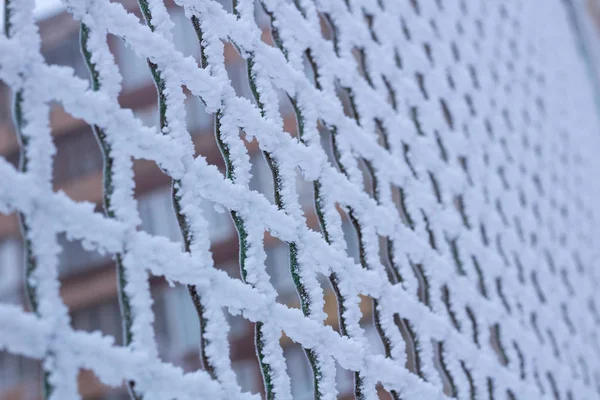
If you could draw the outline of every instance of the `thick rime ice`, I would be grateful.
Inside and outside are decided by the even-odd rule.
[[[253,0],[237,0],[231,13],[213,0],[176,0],[201,36],[202,64],[175,49],[169,12],[161,0],[143,0],[145,23],[110,0],[62,0],[68,11],[83,24],[88,36],[83,48],[95,82],[91,88],[69,68],[47,65],[40,53],[40,38],[33,14],[34,0],[9,0],[6,33],[0,36],[0,78],[15,94],[15,119],[27,163],[18,171],[0,157],[0,213],[20,212],[34,268],[27,278],[28,295],[37,303],[32,314],[0,303],[0,349],[45,361],[52,400],[76,399],[78,369],[91,369],[105,385],[119,386],[124,380],[135,383],[135,393],[146,399],[226,399],[258,397],[239,391],[229,357],[228,328],[223,309],[257,323],[257,352],[268,394],[279,400],[293,398],[280,339],[282,332],[305,349],[315,376],[315,398],[332,400],[339,394],[335,384],[336,364],[355,373],[356,398],[376,400],[378,383],[396,399],[557,399],[591,399],[600,397],[600,304],[597,260],[600,247],[599,185],[600,125],[591,82],[564,4],[561,0],[496,2],[449,0],[265,0],[260,3],[270,19],[273,46],[262,39]],[[123,272],[121,296],[131,314],[125,326],[132,339],[119,348],[110,337],[73,330],[59,290],[56,235],[63,232],[96,250],[116,255]],[[58,101],[68,113],[89,123],[101,137],[112,167],[105,200],[109,205],[106,216],[51,189],[53,146],[49,120],[50,101]],[[188,373],[160,360],[154,338],[149,275],[194,287],[202,306],[205,371]],[[140,220],[134,195],[133,158],[153,160],[174,180],[174,197],[187,246],[136,230]],[[107,45],[107,33],[119,37],[151,66],[165,107],[161,126],[149,129],[118,103],[122,78]],[[231,212],[240,236],[243,281],[213,267],[207,223],[199,198]],[[195,152],[186,124],[184,85],[216,116],[216,134],[228,171],[226,177]],[[290,245],[290,267],[301,302],[300,311],[279,303],[265,266],[264,231]],[[275,177],[276,204],[249,188],[251,163],[243,138],[257,140]],[[236,95],[225,68],[224,43],[231,42],[247,63],[255,103]],[[373,314],[386,354],[372,354],[362,326],[359,294],[374,299]],[[315,201],[321,232],[309,229],[296,190],[296,173],[315,187]],[[318,276],[331,277],[340,310],[340,334],[325,324],[324,295]],[[282,91],[291,99],[299,131],[294,137],[284,131],[279,99]],[[339,210],[343,210],[357,230],[360,263],[349,255]],[[332,156],[322,144],[321,135],[333,142]]]

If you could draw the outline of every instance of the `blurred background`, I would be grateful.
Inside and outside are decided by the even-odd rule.
[[[69,310],[74,329],[97,331],[114,336],[117,344],[122,344],[122,326],[117,295],[117,282],[114,263],[110,257],[87,249],[78,241],[72,241],[63,235],[58,238],[63,249],[60,259],[61,295]],[[57,151],[54,163],[54,189],[63,191],[74,200],[94,202],[98,211],[102,210],[102,154],[90,127],[83,121],[75,119],[65,112],[59,104],[54,104],[51,113],[51,126]],[[162,359],[190,371],[200,368],[199,353],[199,324],[195,309],[184,286],[171,286],[161,278],[151,278],[155,317],[154,328]],[[175,241],[182,241],[172,207],[170,181],[152,161],[136,160],[134,168],[138,203],[142,222],[140,228],[154,235],[161,235]],[[42,53],[48,63],[72,67],[78,77],[88,80],[88,71],[79,48],[79,26],[57,1],[39,1],[36,11],[42,40]],[[148,126],[158,125],[157,95],[146,61],[140,58],[117,37],[109,35],[108,41],[123,76],[123,89],[119,99],[122,107],[129,108]],[[0,302],[17,304],[28,310],[23,287],[23,247],[17,215],[0,215]],[[0,352],[0,400],[31,400],[40,398],[40,362],[4,352]],[[232,363],[243,391],[263,392],[262,382],[254,347],[254,325],[239,316],[229,316]],[[209,220],[213,259],[217,268],[224,270],[233,277],[239,278],[237,234],[229,216],[206,202],[205,217]],[[200,100],[192,97],[186,88],[187,125],[197,152],[223,171],[224,165],[213,135],[213,116],[206,113]],[[581,50],[589,60],[590,73],[598,80],[595,61],[600,59],[600,49],[596,37],[600,21],[600,1],[592,0],[567,2],[581,38]],[[299,302],[289,270],[287,245],[266,234],[267,268],[282,303],[298,308]],[[313,398],[312,372],[300,346],[283,336],[282,340],[295,399]],[[10,90],[0,82],[0,154],[17,167],[19,159],[19,148],[12,121]],[[174,31],[175,45],[183,54],[199,58],[199,47],[193,27],[181,8],[166,0],[175,27]],[[272,175],[255,141],[246,142],[253,166],[251,187],[273,201]],[[82,370],[79,377],[80,391],[84,399],[113,400],[129,398],[124,388],[109,388],[102,385],[90,371]],[[252,100],[245,62],[231,45],[225,45],[225,58],[229,76],[238,95]],[[312,185],[298,177],[298,191],[309,226],[319,231],[314,209]],[[373,325],[370,300],[362,299],[363,321],[373,352],[383,352],[383,348]],[[337,303],[326,278],[320,279],[326,294],[327,323],[337,330]],[[281,95],[281,110],[287,132],[295,135],[296,123],[289,100]],[[349,372],[338,368],[337,378],[340,394],[352,398],[353,378]],[[349,253],[357,259],[357,235],[346,218],[344,225]],[[271,43],[268,18],[257,5],[256,19],[263,32],[263,41]],[[122,5],[140,17],[136,0],[122,0]],[[231,12],[231,1],[222,0],[223,6]],[[324,135],[323,146],[330,148]]]

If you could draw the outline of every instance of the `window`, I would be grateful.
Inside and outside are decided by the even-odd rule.
[[[0,241],[0,278],[0,298],[4,301],[17,302],[19,290],[19,286],[23,272],[23,265],[24,261],[23,246],[21,241],[15,238],[8,238]]]

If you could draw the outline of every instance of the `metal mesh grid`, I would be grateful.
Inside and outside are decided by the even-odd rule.
[[[34,1],[6,1],[6,34],[0,38],[0,77],[15,92],[14,115],[22,147],[20,172],[0,158],[0,212],[20,211],[27,253],[27,290],[35,315],[0,304],[0,348],[44,360],[46,390],[51,399],[77,399],[77,370],[91,368],[102,382],[112,386],[128,380],[132,397],[148,399],[243,398],[231,367],[224,306],[256,323],[256,348],[268,398],[291,399],[290,383],[280,342],[282,331],[305,349],[315,377],[315,399],[336,399],[335,364],[355,372],[355,397],[375,399],[378,382],[395,398],[534,399],[590,399],[600,395],[597,295],[597,182],[598,121],[589,83],[563,8],[559,0],[538,4],[521,0],[501,2],[412,0],[408,2],[344,0],[262,1],[270,19],[274,47],[264,42],[254,18],[254,1],[237,0],[231,14],[213,1],[175,0],[192,20],[202,49],[200,64],[174,50],[169,15],[161,0],[139,0],[146,25],[118,4],[103,0],[65,1],[72,16],[82,22],[82,50],[92,75],[92,88],[67,68],[47,65],[39,53],[40,39],[31,13]],[[59,296],[57,234],[62,232],[116,258],[119,278],[121,307],[126,330],[125,347],[114,346],[110,337],[71,330],[67,309]],[[92,125],[105,155],[105,217],[51,189],[53,144],[49,127],[49,101],[59,101],[68,113]],[[159,359],[154,338],[148,273],[187,285],[201,320],[203,371],[185,373]],[[186,247],[140,231],[134,188],[131,157],[153,160],[173,179],[173,201]],[[160,124],[158,129],[147,128],[117,102],[121,78],[105,40],[108,33],[122,38],[141,58],[147,58],[159,94]],[[197,198],[203,198],[229,210],[239,233],[241,281],[213,268],[207,229]],[[227,168],[225,177],[202,157],[196,157],[187,131],[182,84],[201,99],[216,119],[215,134]],[[289,244],[290,267],[301,303],[300,311],[278,303],[265,268],[264,231]],[[275,204],[249,188],[250,162],[242,137],[256,138],[274,176]],[[231,42],[247,62],[254,103],[235,95],[223,63],[224,42]],[[375,323],[387,354],[371,354],[360,323],[359,294],[373,299]],[[296,190],[296,173],[313,184],[321,233],[308,228]],[[324,292],[317,278],[327,275],[338,298],[340,333],[324,325]],[[347,255],[339,208],[349,215],[359,237],[359,264]],[[299,133],[293,137],[284,131],[279,106],[280,91],[293,103]],[[325,129],[333,144],[333,160],[328,159],[318,132]]]

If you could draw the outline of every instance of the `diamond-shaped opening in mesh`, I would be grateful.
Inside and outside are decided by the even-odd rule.
[[[338,398],[344,399],[348,399],[353,398],[354,388],[354,372],[347,370],[343,368],[336,362],[336,385],[338,392]]]
[[[6,161],[10,163],[13,167],[18,168],[20,156],[19,151],[19,145],[13,120],[13,113],[12,109],[13,99],[13,92],[4,84],[6,83],[0,81],[0,151]]]
[[[186,285],[175,284],[169,285],[161,279],[154,283],[152,291],[153,297],[154,331],[161,359],[181,367],[186,371],[194,371],[201,368],[200,353],[200,323],[196,308]]]
[[[448,364],[450,356],[446,353],[448,352],[446,345],[443,341],[437,341],[433,340],[432,342],[434,353],[434,366],[440,376],[443,386],[444,393],[449,396],[455,398],[458,394],[458,389],[457,387],[455,373],[461,373],[458,371],[452,371]]]
[[[379,145],[387,150],[391,149],[390,148],[389,139],[389,133],[388,129],[385,125],[384,122],[379,119],[375,119],[374,122],[375,133],[377,136],[377,141]]]
[[[262,29],[262,30],[269,29],[271,22],[270,18],[259,0],[255,0],[254,4],[255,10],[254,16],[258,27]]]
[[[200,47],[197,35],[192,22],[190,18],[186,17],[184,8],[172,3],[168,5],[167,10],[174,25],[172,30],[173,38],[173,43],[176,50],[180,52],[186,57],[191,56],[199,63],[200,57]]]
[[[444,304],[448,317],[453,327],[458,331],[460,331],[462,327],[458,319],[457,314],[457,309],[455,304],[453,304],[451,292],[447,284],[443,284],[441,291],[441,299]]]
[[[295,282],[291,270],[290,246],[286,243],[267,234],[265,237],[265,249],[267,256],[265,263],[267,272],[269,275],[271,283],[278,294],[277,301],[290,307],[296,308],[300,308],[300,303]],[[295,260],[297,271],[300,272],[304,266],[301,263],[300,259]]]
[[[337,78],[335,82],[336,86],[336,94],[343,107],[345,115],[349,117],[358,121],[360,119],[360,115],[356,105],[355,100],[350,88],[345,88]]]
[[[229,220],[226,224],[230,224],[228,229],[229,233],[227,237],[220,241],[212,243],[211,250],[212,255],[216,268],[224,270],[228,275],[236,279],[241,279],[241,272],[239,262],[239,240],[235,229]],[[227,213],[217,213],[220,219],[231,218]]]
[[[339,332],[339,313],[337,299],[328,276],[327,277],[320,274],[319,273],[318,278],[319,282],[323,290],[324,296],[324,310],[326,314],[326,319],[324,322],[325,325],[330,326],[335,330]]]
[[[379,316],[376,301],[370,297],[361,295],[360,309],[362,314],[360,324],[364,331],[367,341],[369,354],[375,354],[389,357],[389,349],[386,349],[385,345],[388,332],[378,326]],[[377,386],[377,394],[380,399],[391,399],[390,393],[383,388],[379,383]]]
[[[357,47],[355,46],[352,50],[352,55],[354,59],[355,64],[360,76],[367,82],[372,85],[371,77],[370,77],[368,69],[366,53],[364,48]]]
[[[409,264],[413,273],[417,280],[417,296],[419,301],[426,305],[430,307],[431,305],[431,298],[430,279],[427,274],[427,271],[423,264],[414,262],[412,260],[408,259]]]
[[[99,332],[103,335],[113,337],[116,345],[123,345],[123,326],[120,307],[116,294],[116,277],[113,273],[106,276],[101,276],[93,280],[93,290],[89,282],[86,285],[74,283],[69,285],[68,293],[64,293],[64,301],[69,307],[72,329],[89,332]],[[81,293],[87,289],[87,293]]]
[[[73,239],[62,231],[56,238],[57,243],[61,250],[58,256],[58,270],[61,283],[60,294],[71,315],[72,328],[88,331],[100,330],[103,334],[114,336],[116,343],[122,343],[122,337],[119,305],[116,297],[117,289],[117,281],[114,255],[99,250],[93,245],[84,240]],[[101,212],[98,205],[95,212]]]
[[[409,210],[409,204],[407,200],[409,196],[406,190],[400,187],[392,186],[392,199],[400,217],[405,226],[413,230],[415,226],[415,218],[413,215],[413,210]]]
[[[152,235],[165,237],[173,241],[182,242],[181,232],[173,206],[172,189],[170,184],[164,184],[141,193],[137,196],[139,213],[142,222],[140,228],[144,231]]]
[[[137,117],[141,120],[144,125],[152,127],[158,126],[158,109],[154,112],[148,109],[152,107],[157,107],[158,96],[147,61],[137,56],[133,50],[119,37],[109,34],[107,34],[107,41],[115,62],[122,77],[121,86],[121,90],[118,98],[119,104],[122,108],[132,109]]]
[[[246,354],[244,353],[242,358],[232,361],[232,367],[236,375],[237,382],[243,392],[247,392],[264,396],[264,387],[258,362],[253,354]],[[248,344],[249,345],[248,349],[253,349],[253,345],[250,341]]]
[[[383,265],[389,282],[393,284],[397,283],[402,281],[401,270],[401,265],[399,265],[398,260],[394,258],[394,246],[391,238],[383,236],[378,236],[379,248],[378,254],[379,254],[381,264]]]
[[[142,105],[133,111],[136,117],[144,126],[152,128],[156,128],[157,132],[160,128],[159,113],[158,107],[156,102],[150,103],[152,104]]]
[[[46,23],[42,22],[40,25],[40,32],[42,40],[42,54],[46,62],[51,65],[67,66],[72,68],[75,76],[82,79],[89,80],[89,75],[87,66],[80,50],[80,23],[72,18],[71,14],[65,13],[60,16],[61,20],[60,23]]]
[[[101,198],[103,155],[97,139],[91,128],[81,120],[74,119],[63,111],[61,107],[55,106],[51,114],[51,123],[56,151],[53,164],[53,182],[55,190],[61,189],[74,200],[79,201],[83,200],[98,202]]]
[[[0,304],[13,304],[29,308],[25,300],[23,291],[24,289],[24,270],[25,258],[23,241],[19,231],[18,220],[16,212],[8,215],[0,214],[0,226],[3,232],[0,241],[0,276],[2,276],[0,283]]]
[[[70,238],[64,233],[57,234],[57,241],[62,250],[59,256],[59,272],[61,279],[65,279],[74,278],[79,275],[96,271],[114,266],[113,256],[103,251],[99,251],[92,245],[84,241]]]
[[[505,366],[508,365],[509,361],[506,349],[501,336],[501,330],[499,324],[495,324],[490,327],[490,344],[492,349],[496,354],[500,363]]]
[[[331,133],[328,127],[323,124],[322,121],[318,121],[318,127],[320,138],[320,144],[324,151],[327,157],[328,162],[332,165],[336,165],[336,163],[333,151],[333,146]]]
[[[460,361],[460,365],[465,377],[468,385],[468,395],[472,398],[476,398],[477,390],[476,386],[475,385],[474,374],[472,370],[468,368],[464,361]]]
[[[329,41],[333,41],[333,39],[334,29],[329,15],[324,13],[318,13],[319,17],[321,30],[321,34],[323,38]],[[332,46],[333,48],[333,43]]]
[[[233,44],[229,42],[225,42],[224,47],[225,67],[232,86],[237,96],[245,98],[256,104],[254,96],[251,89],[248,73],[247,61],[238,53]]]
[[[40,391],[41,365],[41,361],[4,351],[0,351],[0,389],[5,399],[27,399],[34,398],[39,395]]]
[[[251,170],[250,189],[255,190],[264,195],[267,199],[273,203],[275,202],[274,191],[273,176],[270,167],[263,154],[257,148],[253,146],[254,141],[247,144],[251,152]]]
[[[214,129],[214,116],[206,112],[206,108],[202,100],[198,97],[193,95],[187,89],[185,90],[186,98],[185,103],[187,120],[186,120],[188,132],[192,135],[197,152],[202,153],[201,149],[208,145],[201,141],[199,143],[197,136],[206,136],[211,138],[212,148],[216,145],[213,137]]]
[[[119,99],[121,104],[126,107],[130,107],[129,102],[134,96],[140,98],[145,98],[149,96],[148,100],[152,99],[152,92],[156,96],[156,90],[152,82],[152,76],[146,59],[138,56],[130,45],[118,36],[108,35],[109,46],[114,57],[120,73],[122,77],[122,93]]]
[[[257,24],[261,29],[261,41],[269,46],[274,47],[276,46],[275,37],[279,34],[276,29],[273,25],[273,21],[269,15],[267,14],[266,10],[259,1],[255,1],[255,21],[258,12],[264,13],[265,17],[265,24],[261,26],[262,25]]]
[[[282,90],[278,90],[279,104],[279,111],[282,118],[283,118],[284,124],[283,128],[285,132],[289,133],[292,137],[296,137],[298,134],[298,127],[297,116],[294,109],[291,101],[289,97],[286,92]]]
[[[346,252],[348,256],[354,259],[355,263],[360,264],[360,247],[358,235],[355,227],[345,211],[343,211],[338,208],[338,210],[342,217],[342,228],[344,236],[344,240],[346,241]]]
[[[304,211],[305,217],[307,220],[307,225],[314,230],[319,230],[318,223],[315,213],[315,201],[314,182],[305,180],[300,171],[296,168],[296,191],[300,205]]]
[[[470,333],[472,342],[479,347],[480,345],[480,336],[482,331],[482,327],[478,320],[474,311],[470,306],[465,306],[465,313],[469,320],[468,329]],[[516,349],[518,353],[522,354],[519,349],[515,342],[514,344]]]
[[[228,322],[230,328],[228,337],[230,342],[232,346],[233,351],[244,344],[248,343],[248,339],[253,340],[254,324],[249,321],[239,314],[237,315],[230,314],[229,312],[225,311],[225,315]]]
[[[83,400],[97,400],[101,399],[120,400],[127,400],[130,398],[125,384],[119,387],[112,387],[104,385],[98,378],[92,370],[86,369],[80,369],[78,376],[78,390]]]
[[[12,128],[12,104],[13,100],[12,98],[13,94],[11,90],[4,81],[0,81],[0,123],[3,128],[2,137],[3,143],[11,137],[15,138],[14,137],[14,133]]]
[[[424,363],[421,347],[420,339],[417,335],[412,323],[406,318],[401,317],[399,314],[394,314],[394,321],[399,330],[405,343],[406,361],[405,367],[411,372],[423,378],[424,378],[423,369],[423,363]]]
[[[226,312],[227,317],[231,327],[229,335],[231,346],[231,357],[232,367],[236,375],[237,382],[243,392],[258,393],[264,398],[264,385],[256,352],[254,340],[255,334],[255,324],[247,320],[240,316],[232,316]],[[237,324],[240,330],[236,333],[234,330],[234,324]],[[289,339],[283,334],[282,342]]]
[[[363,158],[358,161],[358,167],[362,173],[363,187],[363,191],[371,197],[375,196],[374,195],[375,185],[378,184],[377,179],[375,175],[375,170],[371,162]]]
[[[361,327],[364,329],[369,347],[369,354],[378,354],[385,355],[385,350],[380,332],[377,328],[375,322],[377,318],[375,304],[373,298],[361,295],[360,308],[362,315],[360,322]]]
[[[301,345],[286,339],[284,342],[284,354],[286,361],[287,371],[291,381],[292,395],[294,399],[306,400],[314,398],[314,387],[313,383],[314,379],[312,370],[308,359]]]
[[[303,71],[305,75],[308,79],[311,82],[317,87],[318,83],[316,80],[317,77],[316,72],[316,66],[310,49],[307,49],[304,54],[303,59]]]
[[[377,393],[378,398],[381,400],[392,400],[393,398],[387,390],[380,384],[379,383],[376,387]]]

